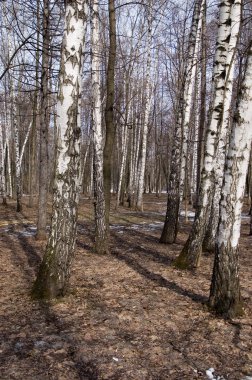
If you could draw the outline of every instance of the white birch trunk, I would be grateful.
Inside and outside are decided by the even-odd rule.
[[[21,212],[22,210],[22,193],[21,174],[22,162],[26,145],[28,140],[32,125],[32,122],[29,124],[21,150],[20,151],[19,131],[17,123],[17,112],[15,102],[15,100],[13,100],[13,116],[14,136],[15,156],[16,178],[16,186],[17,208],[17,212]]]
[[[136,204],[136,200],[137,180],[137,176],[138,170],[137,172],[139,158],[140,142],[141,130],[140,125],[140,121],[138,115],[139,110],[137,109],[133,110],[132,108],[132,120],[133,120],[131,136],[131,141],[130,164],[130,169],[129,188],[128,192],[129,206],[135,208]],[[139,94],[137,103],[140,108],[140,104],[141,106],[140,94]]]
[[[70,274],[70,269],[75,245],[77,216],[77,209],[79,197],[80,157],[80,136],[81,132],[80,123],[80,110],[82,82],[81,82],[83,62],[85,29],[87,9],[87,3],[83,0],[76,0],[74,1],[68,1],[66,6],[65,21],[61,58],[61,67],[59,79],[59,86],[57,108],[57,150],[53,204],[51,228],[46,250],[33,290],[34,297],[43,298],[51,298],[63,295],[65,294]]]
[[[213,73],[213,99],[210,108],[210,114],[208,122],[208,127],[206,133],[206,143],[205,148],[203,169],[201,174],[201,181],[199,199],[199,205],[197,211],[195,220],[189,237],[180,255],[176,260],[176,266],[182,268],[194,268],[198,266],[202,250],[202,245],[210,209],[209,204],[211,205],[213,185],[213,173],[218,144],[218,138],[221,132],[222,122],[222,117],[224,109],[225,89],[227,78],[227,74],[229,74],[229,66],[227,62],[229,51],[229,44],[231,33],[231,10],[233,5],[228,0],[220,1],[220,6],[219,23]]]
[[[238,247],[240,235],[241,217],[247,171],[251,146],[252,136],[252,45],[250,42],[250,47],[245,75],[240,91],[236,110],[234,116],[229,148],[225,164],[225,169],[220,208],[220,215],[218,229],[215,260],[210,295],[210,306],[220,314],[224,314],[230,317],[235,317],[242,314],[242,305],[240,293],[238,267]]]
[[[48,157],[48,146],[49,124],[50,119],[49,112],[49,64],[50,29],[49,20],[50,4],[49,0],[43,0],[42,34],[42,48],[41,77],[40,100],[40,126],[39,135],[40,141],[39,148],[39,192],[38,207],[37,230],[36,238],[39,240],[46,240],[47,236],[46,230],[47,224],[47,204],[48,182],[48,166],[49,162]]]
[[[121,193],[122,195],[122,202],[123,204],[124,194],[121,192],[125,189],[122,189],[123,181],[123,177],[125,173],[127,155],[128,153],[129,128],[128,128],[133,109],[132,108],[132,96],[131,98],[132,93],[130,83],[131,78],[130,74],[134,66],[131,64],[126,74],[124,79],[125,83],[125,108],[124,106],[125,112],[125,117],[123,120],[122,143],[121,142],[122,148],[122,155],[120,168],[118,188],[117,197],[116,208],[118,208],[120,203]],[[133,54],[133,46],[131,45],[130,55],[130,59],[132,60]]]
[[[100,76],[101,64],[101,47],[100,42],[99,11],[97,0],[91,2],[91,48],[92,70],[91,74],[92,80],[92,125],[93,133],[94,155],[94,199],[95,221],[95,248],[97,253],[104,253],[108,252],[108,247],[106,226],[105,213],[104,179],[103,178],[103,142],[102,119],[101,94]]]
[[[32,122],[31,121],[26,132],[24,142],[23,142],[20,154],[19,161],[20,159],[20,164],[22,164],[24,153],[28,140],[31,130],[32,126]]]
[[[143,199],[144,179],[146,163],[147,136],[148,132],[148,127],[149,117],[151,105],[151,83],[150,79],[151,71],[152,56],[151,52],[152,40],[152,27],[153,29],[152,22],[152,3],[148,12],[148,25],[147,48],[147,52],[146,75],[146,79],[145,77],[146,83],[146,99],[144,115],[143,123],[142,146],[138,174],[138,178],[137,199],[136,208],[141,211],[143,211]]]
[[[6,186],[5,167],[6,147],[6,142],[4,138],[3,129],[3,127],[1,123],[0,126],[0,193],[4,202],[2,203],[6,205]]]
[[[228,140],[230,121],[230,110],[232,98],[232,92],[234,77],[236,47],[240,28],[241,14],[241,0],[236,0],[231,10],[231,32],[227,58],[227,69],[228,71],[225,84],[225,89],[223,111],[223,117],[221,129],[214,166],[214,196],[212,201],[211,210],[205,237],[203,243],[203,249],[209,251],[214,251],[219,215],[219,206],[221,195],[221,190],[223,179],[223,175],[226,153],[228,145]]]
[[[13,196],[12,176],[11,164],[10,153],[10,145],[9,140],[6,145],[7,153],[7,163],[8,181],[8,190],[7,192],[10,198],[14,197]]]
[[[87,158],[91,143],[91,139],[89,136],[89,138],[86,149],[84,156],[85,157],[81,157],[81,161],[80,176],[79,184],[80,192],[83,191],[83,181],[84,173],[86,165]]]
[[[125,124],[123,129],[122,136],[122,160],[120,168],[119,180],[118,187],[117,198],[116,207],[118,207],[120,203],[120,200],[122,188],[122,183],[123,177],[125,170],[127,153],[128,141],[128,129],[127,124]]]
[[[7,162],[8,185],[7,190],[8,196],[12,198],[13,194],[12,173],[11,162],[10,149],[12,137],[12,126],[13,128],[12,122],[11,111],[5,102],[5,113],[6,135]],[[15,51],[15,47],[14,34],[8,20],[8,11],[6,7],[6,3],[3,1],[3,18],[2,22],[6,29],[7,35],[6,34],[7,44],[7,61],[9,61]],[[8,75],[10,99],[10,103],[14,102],[13,101],[13,79],[11,79],[10,74],[11,68]],[[15,57],[11,63],[15,64],[16,59]]]
[[[13,120],[14,138],[15,158],[16,178],[16,191],[17,209],[16,207],[17,212],[21,212],[22,210],[21,197],[22,199],[21,179],[21,171],[20,152],[19,135],[19,131],[17,123],[17,112],[16,108],[15,99],[13,99]]]
[[[5,123],[6,127],[5,132],[6,136],[5,137],[5,146],[6,154],[5,152],[6,162],[6,170],[7,174],[6,179],[6,185],[7,195],[12,198],[12,173],[11,169],[10,152],[11,131],[11,124],[10,113],[8,109],[6,103],[5,105]]]
[[[189,47],[189,58],[187,62],[188,71],[186,75],[185,91],[184,98],[184,109],[182,121],[182,151],[180,181],[180,201],[182,201],[186,170],[186,166],[188,162],[188,144],[189,126],[194,95],[194,89],[198,57],[201,39],[202,23],[203,14],[205,5],[205,0],[201,1],[201,6],[198,2],[197,6],[200,7],[200,11],[195,10],[195,17],[193,21],[191,36],[192,41]]]
[[[184,70],[182,80],[179,79],[180,85],[177,103],[173,136],[173,142],[170,169],[168,191],[166,216],[160,240],[161,243],[175,243],[179,227],[179,217],[180,207],[183,196],[185,173],[185,167],[187,156],[188,132],[193,95],[193,87],[196,68],[196,64],[199,46],[195,46],[199,44],[203,13],[203,9],[204,1],[200,9],[201,1],[197,1],[195,5],[189,42],[189,53],[188,57],[189,75],[189,80],[187,77],[187,70]],[[199,24],[199,18],[201,18],[200,25]]]

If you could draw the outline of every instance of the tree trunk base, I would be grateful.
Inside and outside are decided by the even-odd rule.
[[[202,250],[203,252],[214,253],[215,251],[215,241],[204,241],[202,246]]]
[[[44,241],[47,240],[48,237],[46,231],[42,230],[43,231],[37,231],[36,236],[35,235],[36,240],[40,241]]]
[[[163,232],[160,238],[159,243],[164,244],[172,244],[176,243],[176,236],[172,235],[163,234]]]
[[[22,212],[22,204],[18,202],[17,204],[16,211],[20,213]]]
[[[108,240],[106,239],[107,240],[97,241],[95,243],[95,251],[96,253],[101,255],[105,254],[109,254],[110,252],[108,245]]]
[[[178,223],[176,220],[172,219],[172,220],[169,219],[165,221],[162,233],[160,238],[159,243],[166,244],[172,244],[176,243],[176,241],[178,230]]]
[[[223,244],[220,246],[216,246],[216,250],[214,266],[209,301],[209,306],[211,310],[224,317],[233,318],[241,316],[244,314],[243,306],[243,302],[241,298],[239,281],[238,266],[238,248],[229,246]]]
[[[201,246],[193,246],[193,248],[190,244],[190,240],[188,239],[184,247],[179,255],[175,260],[173,264],[175,268],[185,270],[193,270],[199,267],[200,258],[202,253]]]
[[[39,273],[31,291],[31,296],[33,299],[42,300],[48,300],[56,298],[63,297],[66,293],[65,289],[62,288],[58,286],[57,281],[54,276],[52,276],[47,273],[47,268],[43,264],[42,262],[40,269],[39,268]]]

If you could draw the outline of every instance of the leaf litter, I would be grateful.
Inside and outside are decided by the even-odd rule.
[[[162,227],[162,221],[165,210],[165,194],[162,202],[153,195],[146,195],[146,208],[142,214],[124,208],[112,213],[111,254],[102,256],[93,253],[94,229],[92,221],[92,202],[86,198],[81,199],[76,251],[69,292],[65,298],[48,302],[33,302],[30,297],[30,292],[46,243],[35,241],[36,210],[24,206],[23,215],[16,214],[14,202],[6,208],[0,206],[0,220],[1,282],[1,379],[54,380],[96,379],[127,380],[189,380],[193,379],[250,380],[252,376],[251,305],[252,286],[251,271],[251,239],[248,235],[249,228],[248,219],[244,217],[242,226],[240,270],[242,293],[246,305],[244,318],[229,321],[216,317],[208,311],[206,304],[210,285],[213,254],[203,255],[201,267],[196,273],[177,271],[172,266],[172,262],[183,246],[191,225],[183,223],[177,244],[169,246],[158,243]],[[156,219],[160,211],[160,220]]]

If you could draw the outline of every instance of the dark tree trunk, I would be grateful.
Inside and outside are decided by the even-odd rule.
[[[181,133],[181,129],[180,118],[176,124],[174,133],[173,148],[172,150],[170,171],[168,193],[167,204],[167,208],[165,221],[162,233],[160,239],[160,243],[166,243],[171,244],[175,242],[177,236],[179,225],[180,194],[180,168],[182,144]]]
[[[39,58],[40,54],[39,50],[40,22],[40,18],[39,1],[37,1],[37,34],[36,49],[37,47],[36,54],[36,65],[35,84],[36,88],[35,88],[33,108],[33,123],[31,132],[30,145],[30,160],[29,165],[30,165],[29,169],[30,173],[29,178],[30,183],[29,184],[29,207],[33,207],[34,203],[34,194],[36,186],[37,173],[36,172],[37,156],[36,151],[37,135],[38,113],[38,98],[39,76]]]
[[[110,40],[109,51],[106,86],[107,88],[107,95],[105,111],[106,135],[104,150],[104,167],[103,165],[104,176],[105,207],[106,229],[107,234],[109,234],[109,216],[110,212],[111,190],[112,166],[112,156],[115,137],[114,110],[115,84],[115,72],[116,50],[116,25],[115,8],[115,4],[114,0],[109,0],[109,42]]]
[[[242,314],[243,313],[239,282],[238,267],[238,254],[239,252],[238,247],[232,248],[231,245],[227,246],[223,244],[220,246],[216,245],[216,250],[214,268],[210,292],[209,305],[217,313],[231,318]]]
[[[204,151],[205,131],[206,109],[206,61],[207,63],[206,56],[206,3],[204,3],[204,7],[202,21],[201,47],[201,71],[200,106],[199,128],[198,137],[198,141],[197,164],[197,178],[196,193],[196,197],[195,206],[198,206],[199,197],[199,193],[201,174],[201,170],[203,165]]]
[[[44,0],[43,3],[44,7],[43,12],[43,31],[42,54],[42,69],[41,88],[40,119],[40,141],[39,164],[39,201],[38,210],[37,233],[36,237],[40,240],[45,240],[47,236],[46,232],[47,220],[47,203],[48,181],[48,132],[49,122],[48,101],[49,61],[49,45],[50,41],[49,24],[49,0]]]

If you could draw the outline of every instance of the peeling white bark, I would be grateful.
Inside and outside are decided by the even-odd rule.
[[[248,168],[252,137],[252,44],[250,41],[250,48],[246,65],[245,76],[238,96],[238,100],[236,110],[234,114],[229,148],[225,164],[225,169],[220,208],[220,214],[214,264],[209,301],[210,306],[218,313],[233,318],[243,314],[243,305],[240,292],[239,277],[239,250],[238,245],[240,236],[241,216],[245,186],[247,168]]]
[[[17,210],[19,213],[22,209],[21,200],[22,195],[21,182],[21,169],[20,152],[19,135],[19,131],[17,123],[17,113],[15,101],[12,94],[13,108],[13,119],[14,139],[15,156],[16,176],[16,188],[17,206]]]
[[[5,198],[6,200],[6,188],[5,169],[5,163],[6,147],[6,143],[4,140],[3,131],[3,127],[1,122],[0,127],[0,193],[4,201]]]
[[[218,146],[218,139],[221,133],[222,119],[224,108],[226,82],[228,77],[230,63],[226,62],[229,56],[229,45],[231,34],[231,26],[232,22],[231,17],[232,7],[236,7],[236,3],[234,4],[228,0],[220,1],[219,19],[219,23],[214,63],[212,99],[210,107],[210,112],[206,134],[206,141],[203,168],[202,170],[199,199],[199,205],[191,232],[184,248],[183,249],[176,262],[178,266],[186,268],[193,268],[198,266],[201,254],[204,235],[211,205],[212,195],[215,159]]]
[[[217,230],[219,215],[219,206],[221,195],[221,187],[222,187],[225,159],[228,146],[228,137],[230,129],[230,110],[232,98],[232,93],[234,77],[236,47],[240,28],[241,14],[241,0],[236,0],[233,6],[232,6],[230,15],[231,19],[230,39],[228,49],[226,63],[227,70],[226,75],[222,121],[215,160],[214,161],[214,195],[211,207],[211,214],[209,220],[204,243],[204,248],[210,250],[214,249],[215,241]]]
[[[146,75],[146,95],[145,93],[146,98],[144,114],[143,125],[142,143],[142,147],[138,172],[138,178],[137,201],[137,209],[143,210],[143,199],[144,179],[146,163],[147,136],[148,132],[148,127],[149,117],[151,105],[151,77],[150,79],[151,71],[152,56],[151,52],[153,28],[152,21],[152,4],[149,5],[150,9],[148,11],[148,27],[147,48],[147,52]]]
[[[252,47],[250,49],[245,77],[240,92],[240,96],[234,117],[231,136],[230,143],[225,165],[225,172],[222,190],[222,196],[220,206],[220,217],[217,242],[219,246],[228,244],[235,249],[238,245],[240,235],[241,213],[245,188],[245,183],[251,146],[252,136]]]
[[[84,41],[86,25],[87,6],[87,2],[83,0],[75,0],[73,1],[68,1],[66,6],[65,23],[61,57],[61,66],[59,80],[59,86],[57,108],[57,150],[53,204],[51,228],[45,255],[42,262],[37,279],[34,286],[34,295],[38,297],[56,297],[64,294],[69,280],[71,263],[75,244],[77,216],[77,209],[79,197],[80,157],[80,138],[81,130],[80,125],[81,84],[84,50]]]
[[[107,251],[107,236],[105,214],[104,178],[103,177],[103,142],[102,119],[101,94],[100,80],[101,60],[100,30],[99,25],[99,12],[98,3],[95,1],[91,1],[91,49],[92,69],[91,73],[92,81],[92,127],[93,133],[94,155],[94,197],[95,219],[95,238],[96,252],[101,253]]]
[[[181,193],[180,197],[182,202],[186,170],[186,166],[188,161],[188,142],[189,126],[193,101],[194,93],[195,89],[194,89],[196,73],[199,51],[201,40],[202,25],[202,21],[205,4],[205,0],[204,0],[197,6],[201,8],[200,9],[199,16],[196,8],[195,13],[195,18],[194,16],[191,32],[191,36],[192,42],[189,46],[189,51],[187,65],[187,70],[185,86],[184,97],[184,106],[182,122],[182,151],[180,181],[180,185]]]

